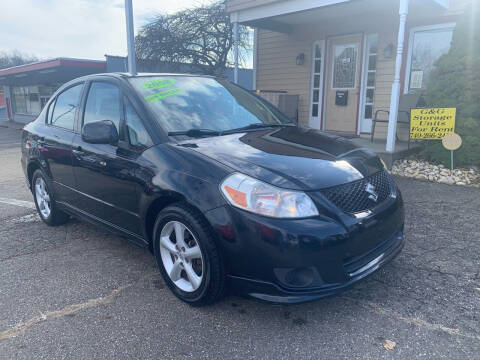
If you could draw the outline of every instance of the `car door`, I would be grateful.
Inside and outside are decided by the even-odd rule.
[[[49,104],[46,126],[46,130],[38,140],[39,146],[42,156],[46,161],[50,172],[57,201],[66,203],[70,203],[74,202],[75,194],[74,190],[75,182],[72,165],[72,142],[75,135],[74,130],[75,119],[77,115],[84,83],[79,83],[71,86],[56,96],[55,100]]]
[[[101,80],[103,81],[92,81],[89,85],[88,93],[85,99],[79,123],[83,125],[90,122],[104,120],[110,120],[116,125],[120,138],[119,144],[115,145],[107,144],[92,144],[82,141],[81,132],[73,138],[73,149],[74,171],[78,196],[77,208],[89,215],[108,224],[132,234],[140,235],[140,224],[138,208],[138,196],[136,190],[135,172],[136,166],[134,157],[130,156],[129,148],[125,145],[123,99],[120,89],[115,81]]]

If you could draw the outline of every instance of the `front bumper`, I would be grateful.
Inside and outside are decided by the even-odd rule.
[[[331,284],[314,288],[308,288],[295,291],[295,290],[282,287],[274,283],[245,278],[237,276],[229,275],[230,284],[233,289],[242,294],[246,294],[259,300],[281,304],[292,304],[310,301],[325,297],[336,295],[345,290],[354,284],[372,273],[398,255],[403,247],[404,243],[403,232],[401,231],[394,234],[382,244],[381,249],[377,249],[373,252],[376,256],[352,274],[348,280],[342,283],[336,284]]]
[[[380,210],[364,218],[345,221],[334,216],[319,216],[315,218],[292,220],[273,219],[256,215],[228,206],[217,208],[206,213],[207,218],[218,235],[218,244],[224,257],[232,291],[266,301],[280,303],[298,303],[336,294],[370,274],[399,254],[404,244],[403,234],[404,212],[401,195],[393,199]]]

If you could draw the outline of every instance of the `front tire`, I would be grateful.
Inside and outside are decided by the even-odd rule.
[[[69,219],[69,215],[63,212],[57,208],[54,197],[51,185],[47,178],[41,170],[37,169],[33,174],[32,179],[32,191],[36,208],[43,222],[50,226],[57,226],[66,223]]]
[[[225,272],[222,260],[213,238],[212,232],[206,221],[199,212],[183,203],[177,203],[166,208],[158,214],[154,229],[154,252],[158,267],[166,283],[173,293],[183,301],[194,306],[200,306],[213,303],[223,296],[225,284]]]

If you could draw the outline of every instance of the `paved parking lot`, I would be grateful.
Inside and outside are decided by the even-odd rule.
[[[33,209],[32,198],[24,183],[19,161],[18,130],[0,127],[0,358],[11,359],[139,358],[280,359],[361,359],[395,358],[457,359],[480,358],[480,189],[434,184],[407,179],[397,179],[406,203],[406,245],[402,254],[391,263],[341,296],[295,306],[273,306],[230,295],[216,305],[204,308],[192,308],[178,301],[165,286],[149,253],[115,236],[75,219],[63,227],[49,228],[40,221]],[[396,343],[392,351],[383,347],[387,339]]]
[[[23,125],[21,124],[0,121],[0,150],[6,148],[12,147],[20,145],[20,136]]]

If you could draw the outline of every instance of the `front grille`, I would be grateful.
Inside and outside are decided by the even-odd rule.
[[[368,177],[352,182],[328,188],[322,189],[321,192],[327,199],[344,212],[352,214],[370,210],[379,205],[389,197],[392,191],[392,182],[389,176],[385,170],[382,170]],[[374,190],[378,195],[377,202],[374,201],[369,198],[371,194],[366,191],[367,185],[369,183],[374,186]]]
[[[376,265],[375,260],[381,261],[380,255],[384,258],[393,252],[402,244],[403,238],[403,232],[399,231],[388,238],[373,248],[360,255],[354,257],[343,259],[343,265],[346,272],[351,276],[359,275],[361,273]]]

